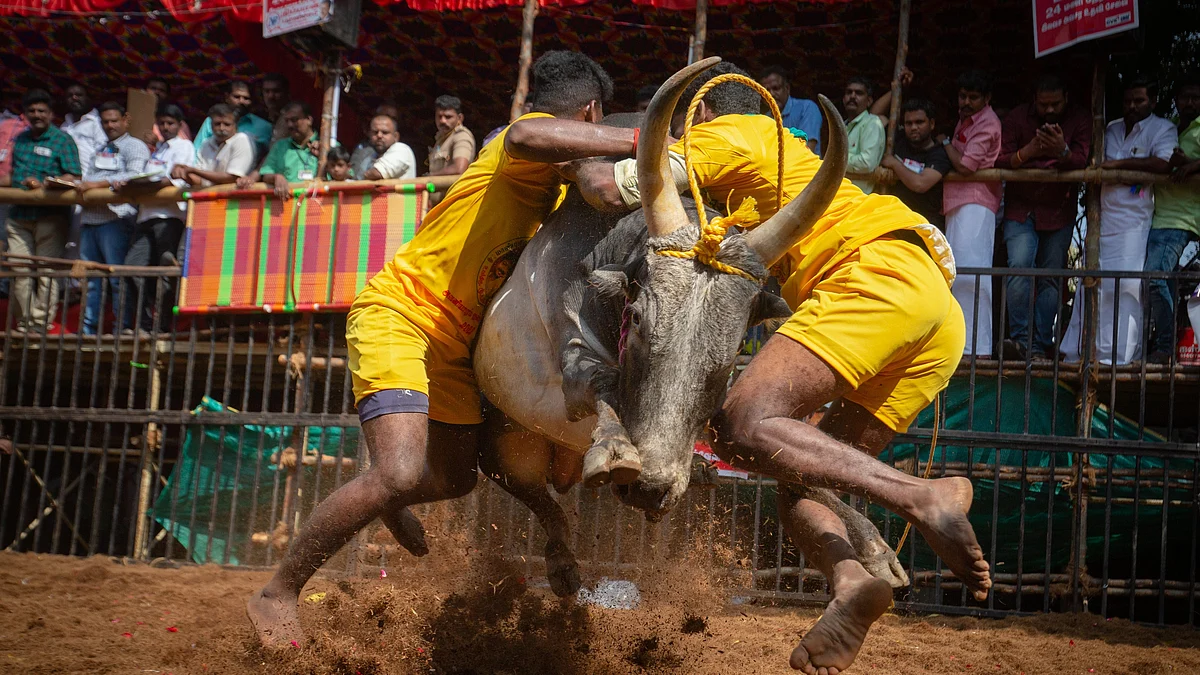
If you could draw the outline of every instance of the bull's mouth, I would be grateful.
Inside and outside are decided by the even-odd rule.
[[[613,493],[626,505],[644,511],[647,521],[653,523],[660,522],[673,507],[678,500],[672,498],[674,492],[671,485],[651,486],[644,483],[637,482],[630,485],[612,485]]]

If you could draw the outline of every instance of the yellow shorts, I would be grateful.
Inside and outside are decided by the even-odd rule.
[[[439,323],[440,311],[422,288],[404,284],[406,293],[402,295],[381,292],[369,285],[357,296],[347,318],[347,336],[349,364],[356,404],[361,404],[366,397],[390,390],[410,390],[427,395],[430,419],[449,424],[477,424],[482,422],[481,403],[467,344],[430,327]]]
[[[946,385],[961,359],[965,342],[965,326],[962,311],[949,290],[942,274],[929,255],[911,243],[889,236],[864,245],[828,273],[778,332],[802,344],[845,378],[855,388],[844,399],[860,404],[895,432],[903,432]]]

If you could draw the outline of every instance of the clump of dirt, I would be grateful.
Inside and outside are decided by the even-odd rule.
[[[707,630],[707,622],[705,618],[690,614],[686,614],[681,628],[681,632],[687,635],[701,633]]]

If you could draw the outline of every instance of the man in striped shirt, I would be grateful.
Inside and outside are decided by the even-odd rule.
[[[143,141],[134,138],[127,133],[128,117],[123,106],[111,100],[99,107],[101,121],[108,142],[98,149],[89,165],[83,167],[84,180],[80,185],[81,190],[104,188],[116,191],[125,185],[130,178],[144,172],[150,156],[149,149]],[[130,204],[108,204],[84,208],[82,215],[82,228],[80,242],[80,256],[82,260],[108,264],[122,264],[128,251],[138,207]],[[85,335],[95,335],[102,322],[100,278],[91,278],[88,284],[87,298],[81,329]],[[121,280],[113,277],[109,306],[114,306],[121,293]]]

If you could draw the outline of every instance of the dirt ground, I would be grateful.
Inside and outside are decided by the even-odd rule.
[[[686,577],[688,565],[642,573],[642,605],[636,610],[610,610],[556,600],[548,591],[528,587],[518,569],[465,553],[442,555],[443,564],[455,570],[434,572],[429,563],[395,559],[386,576],[348,582],[318,577],[307,587],[301,617],[313,645],[268,655],[256,646],[244,610],[244,600],[267,579],[268,572],[223,569],[215,566],[157,569],[145,564],[121,564],[105,558],[82,559],[0,552],[0,673],[221,673],[262,675],[280,673],[369,675],[420,673],[486,674],[583,673],[786,673],[790,649],[817,617],[816,611],[727,605],[720,600],[727,594],[702,579]],[[1117,674],[1200,673],[1200,633],[1182,629],[1159,630],[1089,615],[1057,615],[1005,620],[886,615],[872,631],[852,673],[1108,673]]]

